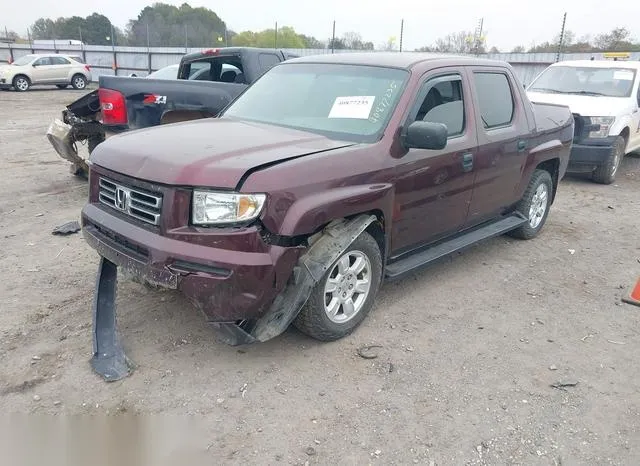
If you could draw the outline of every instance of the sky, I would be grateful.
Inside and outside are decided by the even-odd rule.
[[[534,0],[529,8],[525,3],[503,0],[451,0],[437,1],[415,0],[396,0],[392,2],[377,0],[325,0],[313,2],[290,0],[269,0],[217,1],[197,0],[187,2],[194,7],[203,6],[213,10],[235,32],[272,28],[277,20],[279,26],[291,26],[298,32],[324,40],[331,38],[332,22],[336,20],[336,35],[351,31],[359,32],[365,41],[371,41],[377,46],[394,36],[399,40],[401,19],[404,19],[403,49],[410,50],[433,43],[436,39],[461,30],[474,30],[482,17],[487,44],[506,52],[519,45],[527,47],[551,40],[560,32],[563,14],[567,13],[567,29],[575,33],[576,38],[608,32],[615,27],[626,27],[640,41],[640,29],[637,25],[640,17],[640,2],[629,0],[616,3],[613,9],[601,0]],[[27,27],[39,17],[86,16],[101,8],[99,12],[110,18],[114,24],[122,28],[144,8],[156,0],[111,0],[104,2],[78,2],[74,0],[29,0],[29,8],[3,8],[0,17],[0,29],[5,27],[25,36]],[[164,0],[164,3],[179,5],[185,1]]]

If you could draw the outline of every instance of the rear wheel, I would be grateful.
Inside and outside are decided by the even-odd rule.
[[[81,74],[77,74],[72,77],[71,84],[73,88],[77,90],[81,90],[85,89],[87,85],[87,81],[85,77]]]
[[[349,334],[362,322],[373,306],[381,280],[382,270],[382,258],[379,246],[372,236],[364,231],[329,268],[321,280],[317,283],[305,305],[293,324],[305,334],[322,341],[331,341],[339,339]]]
[[[600,166],[593,172],[592,179],[594,182],[602,184],[610,184],[614,182],[619,167],[624,156],[626,144],[624,137],[618,136],[615,140],[609,157],[604,164]]]
[[[546,221],[551,203],[553,188],[553,184],[551,176],[546,170],[536,169],[533,174],[529,184],[522,198],[515,209],[526,216],[528,220],[525,224],[516,229],[509,232],[509,235],[521,239],[531,239],[538,235]]]
[[[12,84],[15,89],[20,92],[24,92],[28,90],[30,88],[31,84],[31,83],[28,77],[23,75],[17,75],[13,80]]]

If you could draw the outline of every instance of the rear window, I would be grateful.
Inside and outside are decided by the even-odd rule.
[[[241,59],[236,56],[231,56],[223,57],[218,56],[213,58],[206,58],[190,62],[184,64],[180,72],[180,79],[197,80],[232,83],[237,81],[237,76],[243,73]]]
[[[479,109],[484,127],[487,129],[509,125],[512,120],[514,112],[514,103],[508,78],[505,74],[494,72],[475,72],[475,82],[479,104]]]

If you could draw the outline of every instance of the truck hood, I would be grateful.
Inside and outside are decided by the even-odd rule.
[[[211,118],[160,126],[138,130],[111,137],[96,147],[90,158],[92,163],[122,174],[144,180],[163,184],[235,189],[246,171],[298,157],[355,145],[350,142],[332,140],[317,134],[275,126],[222,118],[216,119]]]
[[[577,95],[571,94],[556,94],[528,91],[527,95],[532,102],[546,103],[564,105],[569,107],[572,113],[578,114],[582,116],[620,116],[630,112],[632,99],[628,98]]]

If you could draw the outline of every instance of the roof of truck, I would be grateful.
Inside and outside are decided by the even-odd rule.
[[[364,65],[390,67],[407,69],[411,68],[417,64],[430,61],[446,61],[460,64],[494,66],[498,64],[505,63],[496,60],[484,59],[473,56],[469,56],[449,54],[426,53],[416,52],[356,52],[346,53],[325,54],[306,56],[290,60],[286,63],[312,63]]]

